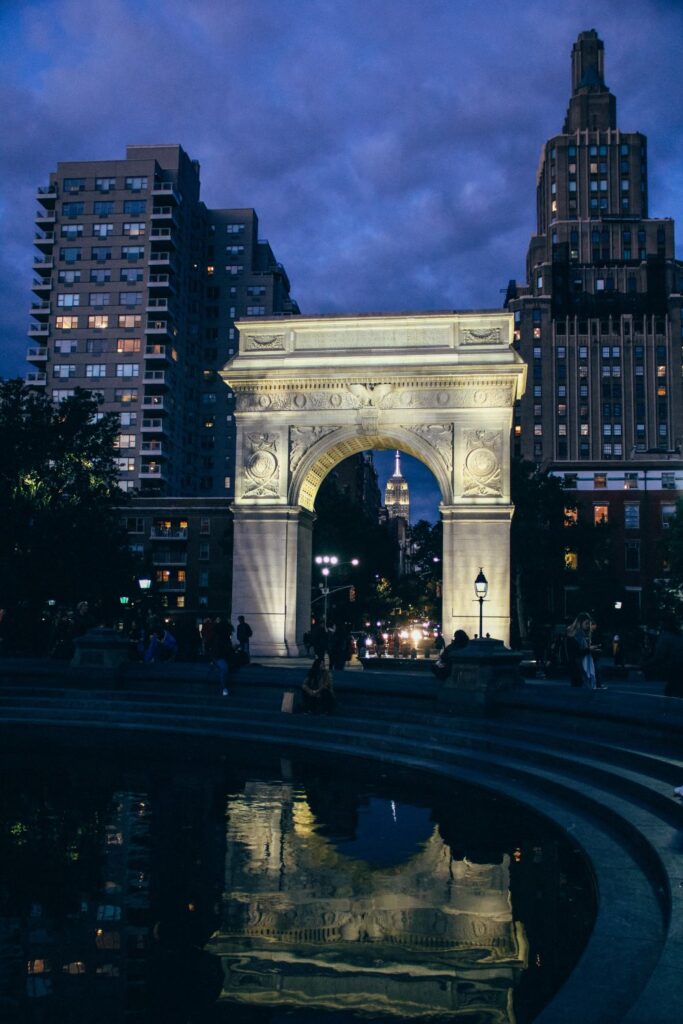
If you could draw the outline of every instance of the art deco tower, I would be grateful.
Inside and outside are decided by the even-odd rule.
[[[409,485],[401,473],[400,462],[400,451],[395,452],[395,468],[394,473],[387,482],[385,492],[385,505],[389,519],[403,518],[408,524],[410,515],[410,508]]]
[[[571,52],[572,91],[562,133],[551,138],[542,149],[537,176],[537,228],[527,251],[527,284],[510,283],[506,303],[515,316],[515,344],[530,367],[529,387],[515,414],[514,452],[561,475],[578,499],[580,519],[617,527],[619,540],[614,549],[629,601],[639,606],[642,587],[664,570],[656,550],[657,534],[673,513],[677,489],[683,485],[680,451],[683,438],[683,391],[681,379],[681,301],[683,266],[674,259],[674,225],[672,219],[652,219],[649,214],[647,141],[643,133],[622,131],[617,125],[616,100],[605,83],[603,43],[592,29],[581,33]]]

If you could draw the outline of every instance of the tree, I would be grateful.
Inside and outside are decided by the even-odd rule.
[[[511,491],[515,510],[511,527],[511,574],[513,609],[513,633],[518,639],[527,637],[529,622],[546,623],[551,615],[556,596],[561,588],[565,570],[565,556],[568,543],[565,513],[567,496],[560,481],[532,463],[519,459],[513,459],[511,467]]]
[[[111,613],[120,594],[126,594],[137,567],[127,548],[119,510],[126,500],[120,489],[114,457],[119,424],[115,414],[99,415],[97,399],[80,389],[56,406],[47,396],[26,387],[20,379],[0,384],[0,511],[3,527],[0,537],[0,606],[38,612],[49,599],[68,606],[85,599]]]

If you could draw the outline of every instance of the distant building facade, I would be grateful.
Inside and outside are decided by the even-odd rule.
[[[619,590],[614,599],[639,610],[654,580],[666,573],[657,545],[683,487],[683,390],[681,372],[683,265],[674,258],[674,221],[649,217],[646,136],[617,128],[616,101],[604,82],[604,47],[594,30],[581,33],[572,51],[572,93],[562,133],[548,140],[542,151],[537,177],[537,230],[528,247],[526,284],[510,283],[505,304],[515,315],[515,345],[530,367],[528,388],[515,413],[513,452],[544,466],[563,478],[583,522],[614,527]],[[568,532],[568,572],[566,613],[571,609],[571,537]]]
[[[186,497],[224,501],[226,515],[234,481],[234,431],[232,394],[217,374],[237,348],[235,319],[298,312],[284,267],[276,261],[269,243],[258,238],[258,220],[254,209],[209,210],[200,200],[199,166],[179,145],[129,146],[124,160],[59,163],[47,186],[38,190],[33,290],[28,361],[34,366],[25,379],[59,401],[80,387],[100,395],[102,412],[116,412],[120,422],[117,458],[121,489],[138,495],[133,501],[159,499],[160,515],[167,498],[181,506]],[[183,593],[165,586],[168,607],[189,605],[192,588]],[[222,594],[209,588],[205,603],[225,609]],[[151,545],[145,555],[158,554],[158,545]]]
[[[410,501],[409,486],[401,471],[400,460],[400,451],[396,451],[394,472],[387,482],[385,487],[384,504],[386,511],[387,526],[396,544],[399,576],[410,572],[411,560],[411,549],[409,529],[410,519]]]

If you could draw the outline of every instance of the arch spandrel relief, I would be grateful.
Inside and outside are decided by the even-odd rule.
[[[464,435],[464,447],[462,469],[463,486],[462,491],[464,497],[501,497],[503,493],[503,430],[465,430]]]
[[[280,490],[279,485],[280,469],[278,447],[279,438],[277,434],[255,432],[247,434],[244,452],[244,476],[243,497],[248,498],[277,498]]]

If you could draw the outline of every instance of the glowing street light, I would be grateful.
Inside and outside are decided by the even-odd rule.
[[[479,602],[479,637],[483,639],[483,603],[486,597],[488,589],[488,582],[481,567],[474,583],[474,587],[476,596]]]

